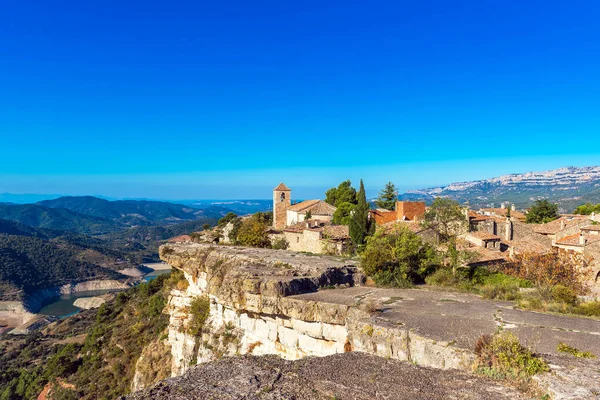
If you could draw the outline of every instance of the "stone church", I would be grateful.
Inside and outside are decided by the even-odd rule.
[[[291,198],[291,189],[281,182],[273,191],[273,230],[272,239],[283,238],[287,241],[289,250],[321,254],[325,253],[334,254],[340,254],[344,252],[350,239],[347,226],[333,225],[331,220],[337,208],[321,200],[306,200],[292,205]]]

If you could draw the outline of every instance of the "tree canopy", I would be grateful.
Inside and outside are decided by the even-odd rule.
[[[422,238],[405,227],[401,227],[391,232],[385,232],[381,229],[368,239],[361,257],[361,265],[365,273],[373,278],[377,285],[402,287],[411,285],[417,281],[421,281],[427,273],[438,264],[439,260],[435,248],[422,242]]]
[[[385,186],[380,193],[376,201],[377,207],[389,210],[394,210],[396,203],[398,195],[397,189],[394,184],[390,180]]]
[[[345,202],[353,204],[357,204],[358,202],[356,189],[352,187],[350,179],[339,184],[337,188],[331,188],[326,191],[326,197],[325,202],[332,205],[336,207]]]
[[[575,214],[586,215],[591,215],[593,211],[594,212],[598,214],[600,214],[600,203],[594,205],[590,203],[586,203],[586,204],[578,206],[575,210],[574,212]]]
[[[537,200],[533,206],[528,210],[526,217],[526,223],[545,223],[550,222],[559,218],[558,205],[554,203],[550,203],[546,198],[542,200]]]
[[[347,202],[342,202],[337,208],[333,215],[333,223],[339,225],[350,225],[351,216],[354,209],[355,209],[355,205],[351,203]]]
[[[439,234],[440,238],[443,242],[449,241],[452,237],[457,235],[466,228],[466,219],[460,206],[459,203],[451,199],[437,197],[426,212],[421,225],[425,228],[429,228],[434,230]]]

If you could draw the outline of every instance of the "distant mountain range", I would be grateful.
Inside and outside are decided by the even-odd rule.
[[[37,228],[55,229],[94,235],[115,232],[131,227],[146,226],[163,226],[176,224],[184,222],[202,220],[206,223],[212,223],[232,210],[217,206],[208,206],[203,209],[192,206],[166,202],[125,200],[121,201],[110,201],[90,196],[80,196],[78,197],[61,197],[57,199],[43,201],[33,204],[0,204],[0,219],[13,221]]]
[[[566,167],[547,171],[505,175],[494,178],[476,181],[453,183],[447,186],[409,191],[399,197],[405,200],[415,200],[419,199],[431,201],[436,197],[446,197],[454,199],[461,203],[468,202],[474,208],[481,207],[498,206],[503,202],[513,203],[519,208],[528,208],[535,200],[545,198],[558,203],[562,212],[572,212],[576,206],[587,202],[600,203],[600,165],[590,167]]]

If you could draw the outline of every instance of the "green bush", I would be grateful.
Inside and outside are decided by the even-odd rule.
[[[588,302],[581,303],[572,308],[572,313],[582,315],[589,316],[600,317],[600,301],[594,301]]]
[[[406,228],[402,228],[391,232],[380,230],[368,238],[361,256],[361,266],[364,272],[378,284],[386,286],[407,287],[418,281],[422,281],[427,272],[438,264],[439,259],[434,248],[422,242],[420,237]]]
[[[425,282],[430,285],[439,286],[444,286],[470,289],[471,285],[469,280],[468,275],[464,269],[460,269],[454,274],[451,268],[438,268],[435,272],[429,275],[425,278]]]
[[[475,351],[477,358],[475,366],[475,370],[479,373],[497,379],[506,379],[520,382],[529,381],[531,377],[539,373],[549,371],[549,366],[544,360],[538,357],[522,345],[514,334],[506,331],[493,336],[482,335],[476,344]]]
[[[271,244],[271,248],[277,250],[285,250],[288,248],[289,244],[285,238],[279,238],[274,240],[273,240]]]
[[[557,350],[558,352],[567,353],[579,358],[584,358],[595,359],[596,357],[593,353],[585,351],[581,351],[574,347],[570,346],[563,342],[559,342],[557,346]]]
[[[567,304],[574,305],[577,303],[577,296],[571,288],[566,287],[562,285],[557,285],[551,288],[551,296],[554,301]]]
[[[209,315],[210,311],[210,300],[208,296],[200,296],[193,299],[190,305],[190,312],[191,318],[190,322],[188,326],[188,333],[195,336],[201,334],[205,322]]]
[[[503,283],[499,284],[488,284],[481,286],[479,290],[481,295],[486,299],[509,300],[516,300],[520,298],[519,288],[517,284],[511,283]]]

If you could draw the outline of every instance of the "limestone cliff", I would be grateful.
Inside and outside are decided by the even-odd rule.
[[[445,343],[409,335],[408,329],[378,322],[359,297],[351,304],[336,300],[335,290],[325,291],[329,288],[363,285],[364,277],[354,262],[333,257],[303,255],[291,252],[224,246],[213,246],[198,244],[177,244],[161,246],[160,257],[175,268],[183,271],[188,282],[187,288],[173,290],[166,311],[170,315],[169,336],[172,352],[172,376],[182,375],[191,365],[208,362],[223,356],[248,354],[259,355],[274,354],[291,361],[308,356],[324,356],[352,351],[359,351],[402,360],[416,361],[426,365],[444,368],[458,368],[469,363],[471,354],[449,346]],[[210,310],[199,335],[190,334],[191,313],[190,308],[194,299],[206,295],[210,301]],[[302,295],[319,291],[331,295],[317,300],[307,299]]]

